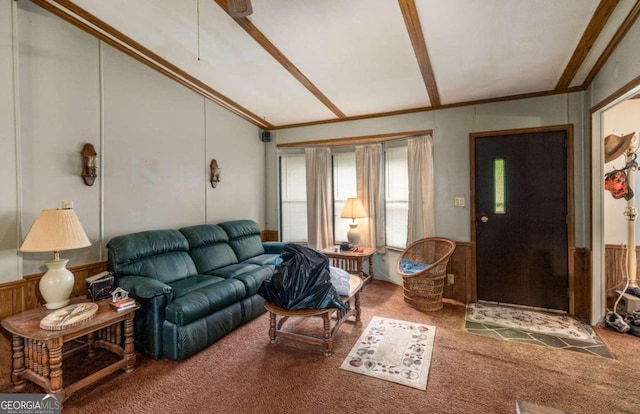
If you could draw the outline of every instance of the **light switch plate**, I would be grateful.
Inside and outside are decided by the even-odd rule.
[[[66,201],[62,201],[62,208],[65,209],[73,209],[73,201],[68,201],[64,200]]]
[[[454,200],[454,206],[457,207],[464,207],[465,205],[465,198],[463,197],[455,197]]]

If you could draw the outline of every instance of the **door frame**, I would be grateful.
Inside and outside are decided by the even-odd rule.
[[[574,262],[573,258],[575,250],[574,229],[575,212],[574,207],[574,179],[573,124],[528,128],[480,132],[473,132],[469,134],[470,144],[470,180],[471,184],[470,201],[471,247],[471,264],[470,287],[467,296],[467,302],[477,302],[477,281],[476,230],[476,178],[475,174],[476,160],[475,151],[476,139],[491,136],[499,136],[546,132],[565,131],[567,139],[566,145],[567,191],[567,249],[569,314],[573,315],[575,311],[576,286],[574,272]]]

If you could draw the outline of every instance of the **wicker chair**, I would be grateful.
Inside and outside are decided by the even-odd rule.
[[[404,301],[416,309],[423,311],[436,311],[442,309],[443,305],[442,300],[447,264],[456,246],[455,242],[442,238],[425,238],[410,244],[403,252],[398,260],[397,271],[403,278],[404,286]],[[401,261],[407,259],[414,263],[425,263],[429,265],[423,270],[409,274],[402,271]]]

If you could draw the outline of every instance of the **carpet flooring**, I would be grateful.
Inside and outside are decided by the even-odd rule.
[[[402,287],[375,280],[361,293],[362,323],[344,323],[336,337],[333,356],[325,357],[319,348],[283,339],[270,345],[268,335],[269,320],[266,314],[241,327],[213,345],[185,361],[153,360],[140,355],[135,371],[129,374],[118,373],[72,395],[64,404],[63,413],[277,413],[281,414],[298,413],[514,413],[517,399],[574,413],[637,413],[640,406],[640,338],[603,328],[594,328],[615,356],[615,360],[561,350],[469,334],[464,330],[465,306],[446,302],[443,311],[424,313],[411,308],[403,302]],[[374,315],[437,326],[427,388],[420,390],[338,369]],[[10,341],[0,334],[0,393],[12,392],[9,376],[11,360]],[[75,362],[74,357],[64,363],[65,380],[98,363],[84,357]],[[323,329],[317,320],[299,322],[300,329]],[[23,392],[41,392],[36,386],[28,385]]]

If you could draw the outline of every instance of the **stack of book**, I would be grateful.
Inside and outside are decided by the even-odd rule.
[[[135,307],[136,303],[134,299],[130,297],[125,298],[120,300],[114,301],[113,300],[109,302],[111,306],[119,312],[128,309]]]

